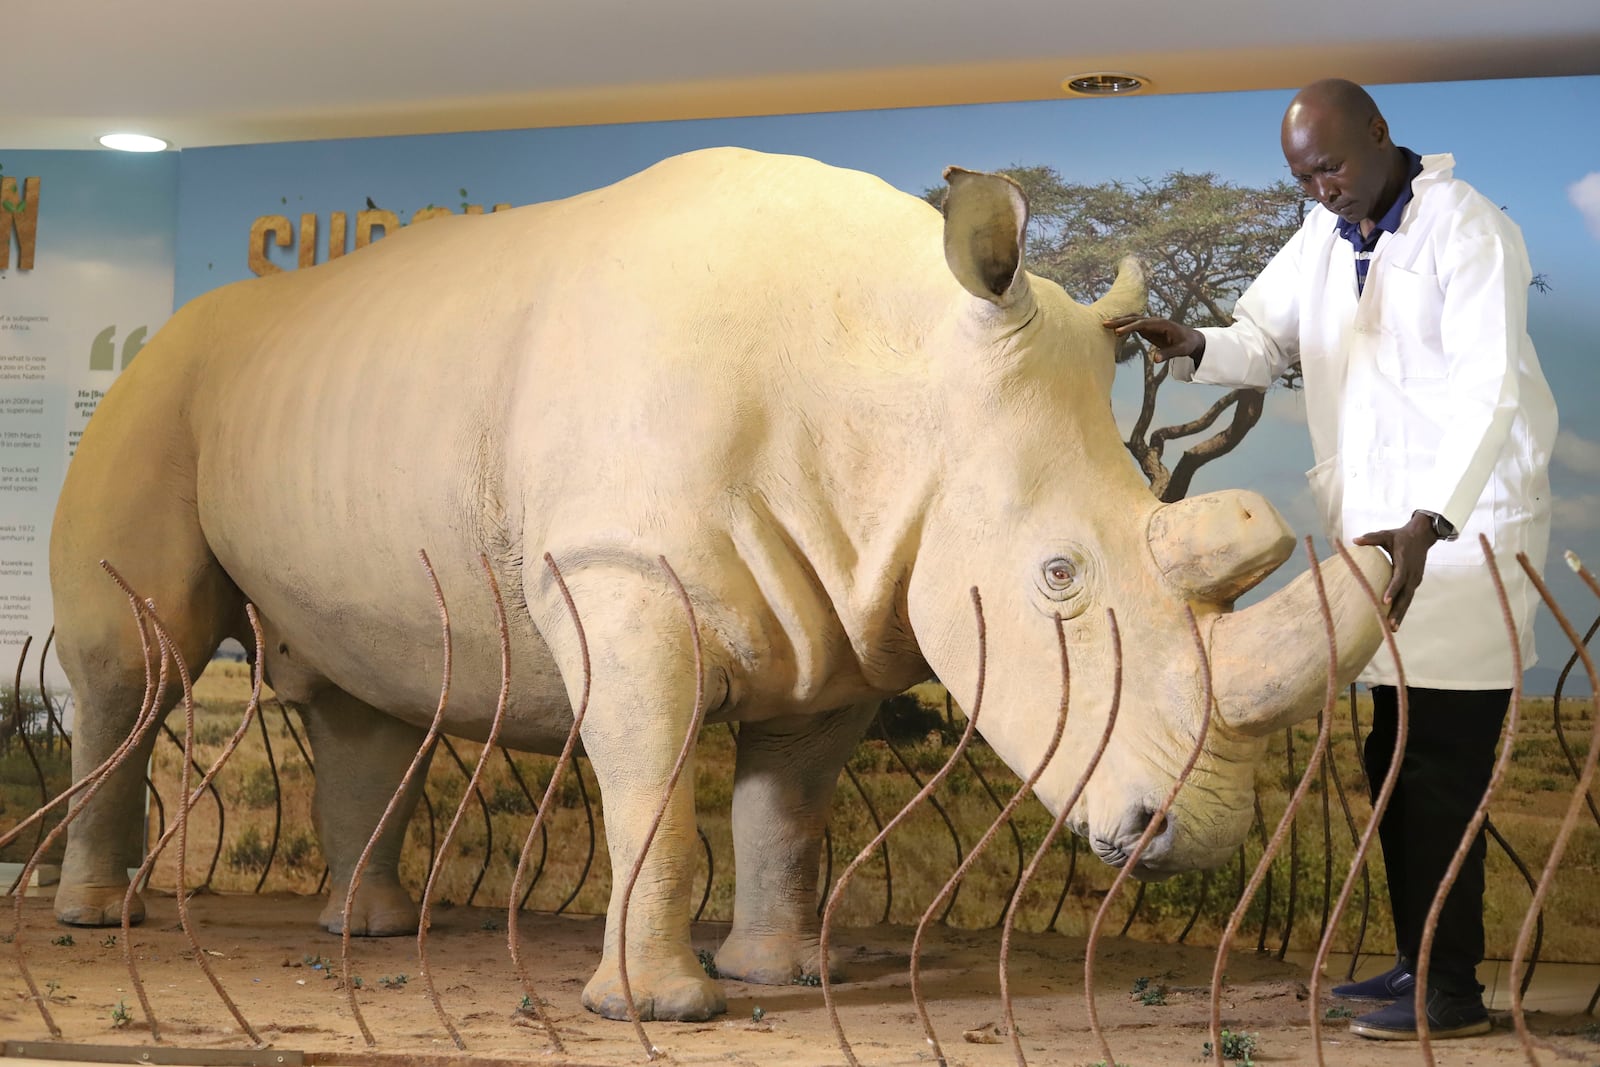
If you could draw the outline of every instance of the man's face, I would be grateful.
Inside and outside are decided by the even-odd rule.
[[[1336,113],[1331,114],[1308,108],[1298,108],[1285,117],[1282,139],[1283,150],[1292,174],[1302,191],[1348,222],[1354,223],[1376,217],[1387,177],[1387,157],[1383,149],[1388,137],[1380,118],[1369,124],[1356,123]]]

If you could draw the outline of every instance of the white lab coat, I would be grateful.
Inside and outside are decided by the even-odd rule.
[[[1460,533],[1459,540],[1433,545],[1420,587],[1396,637],[1407,686],[1450,689],[1509,688],[1513,679],[1512,647],[1478,538],[1487,535],[1508,594],[1525,668],[1534,664],[1533,618],[1539,597],[1514,557],[1523,551],[1542,574],[1549,538],[1551,503],[1547,467],[1557,428],[1556,408],[1525,326],[1531,271],[1520,230],[1495,204],[1452,175],[1453,156],[1427,155],[1397,233],[1381,235],[1358,299],[1352,246],[1335,232],[1335,215],[1318,205],[1237,303],[1232,327],[1204,329],[1207,344],[1198,370],[1190,358],[1171,361],[1173,378],[1263,389],[1299,359],[1315,465],[1307,475],[1329,537],[1349,542],[1362,533],[1403,526],[1417,509],[1441,513]],[[1398,684],[1393,657],[1381,649],[1361,677],[1371,684]]]

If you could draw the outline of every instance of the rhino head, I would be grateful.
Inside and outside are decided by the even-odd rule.
[[[963,292],[951,287],[954,309],[932,339],[934,371],[944,413],[939,496],[930,506],[907,596],[910,622],[924,657],[964,707],[972,708],[979,668],[970,588],[981,591],[988,652],[979,730],[1014,771],[1025,776],[1037,766],[1056,723],[1062,676],[1054,620],[1062,619],[1071,668],[1067,739],[1036,786],[1039,798],[1057,815],[1083,773],[1112,706],[1115,668],[1108,608],[1114,611],[1121,643],[1120,711],[1110,744],[1067,822],[1107,862],[1122,865],[1192,754],[1206,712],[1204,671],[1185,608],[1192,609],[1210,666],[1214,713],[1199,760],[1134,872],[1149,879],[1222,864],[1234,853],[1252,823],[1254,774],[1270,732],[1317,714],[1327,687],[1328,642],[1311,573],[1243,611],[1233,603],[1295,553],[1295,539],[1266,499],[1250,491],[1221,492],[1164,505],[1155,498],[1124,446],[1110,407],[1115,341],[1101,320],[1143,308],[1146,287],[1137,264],[1126,260],[1111,291],[1089,307],[1024,268],[1027,199],[1009,179],[951,168],[945,210],[945,260]],[[1336,556],[1322,566],[1336,636],[1338,685],[1347,684],[1379,647],[1383,628],[1350,567]],[[1377,589],[1388,580],[1388,561],[1377,549],[1357,549],[1353,558]]]

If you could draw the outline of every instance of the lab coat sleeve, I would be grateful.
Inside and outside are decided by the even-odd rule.
[[[1519,237],[1493,230],[1449,242],[1439,263],[1443,300],[1441,340],[1447,364],[1454,411],[1430,471],[1419,486],[1422,495],[1415,507],[1439,512],[1458,530],[1463,528],[1484,490],[1510,434],[1519,401],[1518,363],[1526,327],[1527,293],[1532,273]]]
[[[1201,327],[1207,343],[1198,367],[1188,358],[1170,360],[1171,376],[1177,380],[1237,387],[1266,389],[1299,359],[1300,265],[1305,243],[1305,230],[1303,226],[1268,264],[1237,302],[1233,311],[1235,323],[1226,327]]]

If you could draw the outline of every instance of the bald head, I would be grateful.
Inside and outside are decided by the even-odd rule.
[[[1324,79],[1306,86],[1296,94],[1285,113],[1281,133],[1283,153],[1296,180],[1306,193],[1349,222],[1380,218],[1399,194],[1406,175],[1405,156],[1391,141],[1388,126],[1372,97],[1359,85],[1344,79]]]

